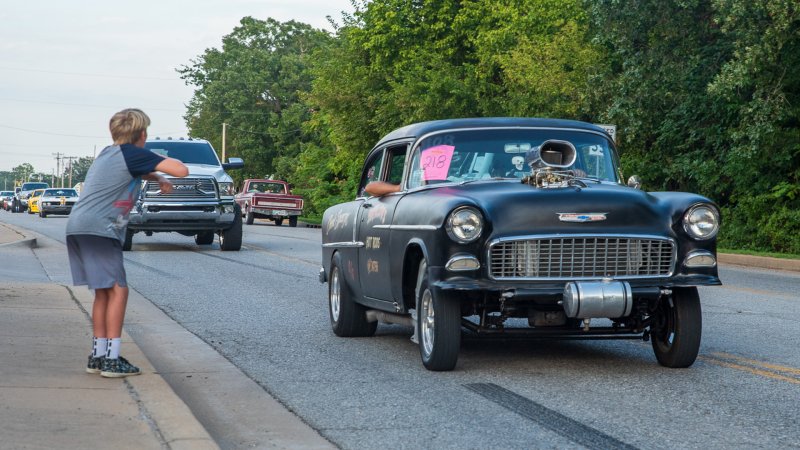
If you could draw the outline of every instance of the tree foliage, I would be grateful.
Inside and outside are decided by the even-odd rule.
[[[243,174],[258,176],[273,172],[291,180],[306,197],[310,215],[319,216],[328,205],[352,198],[363,157],[381,136],[399,126],[418,121],[469,116],[530,116],[566,118],[616,124],[624,171],[641,175],[647,189],[695,191],[708,196],[720,204],[725,220],[721,235],[723,246],[800,253],[800,70],[800,8],[795,0],[682,0],[671,2],[656,0],[354,0],[355,13],[343,16],[332,36],[299,23],[247,18],[223,40],[222,50],[210,49],[180,73],[197,88],[186,117],[193,134],[210,137],[219,148],[222,121],[230,124],[229,154],[246,157],[248,168]]]
[[[245,158],[246,168],[235,175],[238,179],[273,175],[279,178],[286,178],[292,174],[303,143],[316,140],[314,135],[304,130],[304,124],[309,118],[309,112],[300,95],[310,90],[311,79],[307,69],[313,51],[328,42],[329,34],[293,20],[283,23],[271,19],[260,20],[245,16],[231,33],[223,37],[221,49],[208,49],[190,65],[180,67],[179,72],[184,80],[197,88],[188,106],[185,118],[191,135],[209,139],[219,152],[222,148],[222,124],[227,123],[226,157],[235,156]]]

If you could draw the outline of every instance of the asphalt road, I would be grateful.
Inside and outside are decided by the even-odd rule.
[[[126,254],[129,284],[190,331],[203,339],[328,439],[343,448],[704,448],[800,448],[800,324],[800,274],[722,266],[723,287],[700,288],[703,311],[703,339],[699,360],[690,369],[668,369],[658,366],[649,343],[634,341],[542,341],[528,342],[465,340],[455,372],[429,373],[421,364],[417,347],[409,341],[412,328],[381,324],[375,337],[343,339],[332,335],[327,313],[327,287],[316,280],[321,257],[319,229],[279,227],[259,221],[246,228],[241,252],[220,252],[217,244],[198,248],[192,238],[173,233],[134,236],[133,251]],[[0,220],[63,241],[64,218],[0,212]]]

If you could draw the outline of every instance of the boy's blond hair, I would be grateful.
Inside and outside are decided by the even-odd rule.
[[[151,123],[150,119],[142,110],[134,108],[129,108],[121,111],[113,115],[109,124],[110,130],[114,144],[118,145],[135,143],[139,140],[141,133],[147,129]]]

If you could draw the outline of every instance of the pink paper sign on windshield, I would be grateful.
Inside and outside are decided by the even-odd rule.
[[[425,149],[421,152],[420,165],[423,172],[422,179],[426,181],[433,180],[446,180],[452,159],[455,146],[445,145],[439,145]]]

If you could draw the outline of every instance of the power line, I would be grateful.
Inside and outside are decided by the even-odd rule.
[[[32,133],[39,134],[51,135],[68,137],[89,138],[107,138],[107,136],[99,136],[77,135],[60,133],[46,132],[48,131],[33,130],[22,128],[4,125],[0,124],[0,128],[10,129]]]
[[[0,124],[0,128],[4,128],[27,132],[37,134],[51,135],[69,137],[100,139],[108,139],[110,136],[98,136],[78,135],[58,133],[51,132],[38,130],[34,130],[23,128],[16,127],[5,125]],[[164,133],[159,133],[148,131],[148,134],[154,135],[158,134],[162,134],[167,135],[175,133],[181,133],[182,131],[175,131]]]
[[[90,107],[94,108],[115,109],[119,107],[117,106],[96,105],[90,104],[85,104],[62,102],[28,100],[5,98],[0,98],[0,101],[7,101],[23,103],[48,104],[71,106]],[[160,108],[155,108],[149,107],[147,108],[143,108],[141,109],[148,110],[166,111],[173,112],[182,112],[183,110],[176,109]]]
[[[123,75],[101,74],[55,71],[50,70],[32,69],[13,68],[7,67],[0,67],[0,70],[20,71],[25,72],[44,73],[64,75],[85,76],[107,78],[136,79],[149,80],[176,81],[181,80],[178,78],[170,78],[150,77]]]

